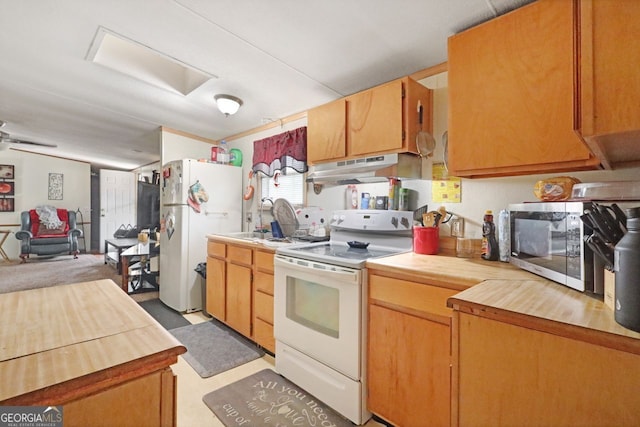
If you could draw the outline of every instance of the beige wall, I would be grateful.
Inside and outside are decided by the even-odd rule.
[[[14,232],[19,230],[20,212],[34,208],[38,205],[49,205],[74,211],[79,209],[85,222],[84,226],[85,238],[83,243],[81,240],[81,249],[85,248],[84,241],[89,248],[91,223],[90,192],[91,180],[89,163],[69,160],[9,149],[9,150],[0,152],[0,164],[15,165],[15,212],[0,212],[0,229]],[[63,200],[48,200],[48,183],[49,173],[63,173]],[[12,233],[2,247],[11,259],[17,259],[19,254],[19,242]]]

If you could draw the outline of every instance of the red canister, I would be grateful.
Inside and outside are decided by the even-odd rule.
[[[413,228],[413,252],[420,254],[434,255],[438,253],[439,249],[439,227],[416,227]]]

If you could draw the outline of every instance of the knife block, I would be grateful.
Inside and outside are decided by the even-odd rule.
[[[604,270],[604,301],[605,305],[613,311],[615,311],[615,273],[608,270]]]

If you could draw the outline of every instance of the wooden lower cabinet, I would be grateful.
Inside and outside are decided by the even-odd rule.
[[[208,245],[207,272],[207,289],[206,308],[208,313],[271,352],[275,354],[275,340],[273,334],[273,286],[274,274],[273,263],[274,251],[262,248],[256,248],[254,244],[233,244],[227,241],[209,238]]]
[[[252,272],[251,267],[249,267],[228,263],[227,268],[226,305],[226,321],[229,326],[247,337],[251,337],[251,316]]]
[[[456,312],[454,326],[454,349],[458,407],[454,415],[454,426],[637,426],[639,422],[640,395],[638,388],[640,381],[640,356],[611,348],[462,312]]]
[[[207,258],[206,295],[205,308],[207,313],[222,321],[226,321],[226,263],[223,259],[219,259],[208,256]]]
[[[101,392],[63,404],[64,427],[78,427],[104,425],[109,425],[125,427],[150,426],[176,426],[176,404],[175,400],[176,382],[176,377],[170,368],[165,369],[124,383]]]
[[[269,351],[275,354],[275,341],[273,329],[274,319],[274,253],[260,250],[256,250],[255,255],[254,290],[254,316],[253,320],[254,330],[254,341]]]
[[[421,283],[381,276],[370,271],[369,280],[367,385],[368,391],[368,410],[394,425],[406,427],[450,426],[451,349],[450,326],[451,310],[446,307],[446,299],[459,291]]]

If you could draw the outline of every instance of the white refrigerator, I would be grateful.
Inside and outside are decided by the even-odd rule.
[[[205,262],[207,257],[207,234],[212,234],[242,231],[242,168],[228,165],[201,162],[191,159],[171,161],[162,167],[161,188],[162,193],[161,202],[160,267],[160,282],[159,297],[163,303],[180,312],[189,312],[201,310],[204,304],[202,300],[204,281],[195,269],[200,262]]]

